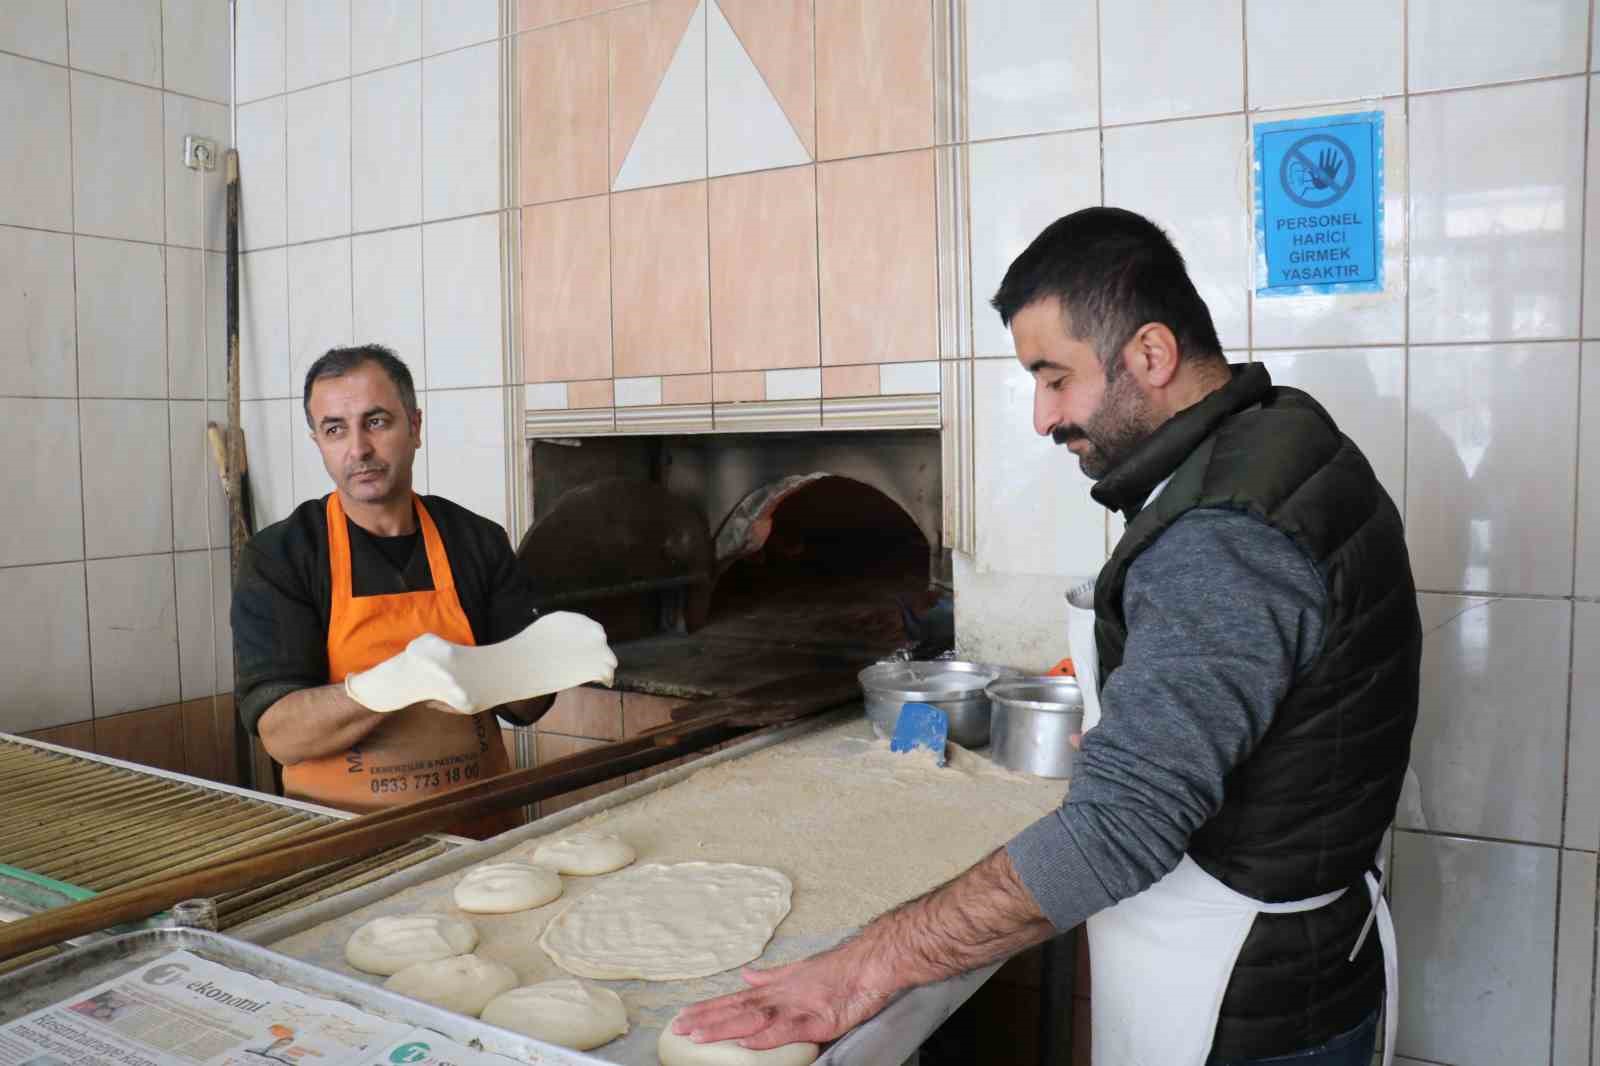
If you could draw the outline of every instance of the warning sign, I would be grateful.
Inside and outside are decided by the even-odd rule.
[[[1263,296],[1382,291],[1383,280],[1383,112],[1368,112],[1256,124],[1254,135],[1256,204],[1257,294]]]

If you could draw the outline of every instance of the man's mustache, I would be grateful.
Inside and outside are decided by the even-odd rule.
[[[364,464],[347,470],[347,477],[353,477],[370,472],[385,472],[389,469],[387,464]]]
[[[1086,439],[1086,435],[1080,427],[1074,425],[1056,427],[1051,433],[1051,438],[1056,445],[1064,445],[1076,440]]]

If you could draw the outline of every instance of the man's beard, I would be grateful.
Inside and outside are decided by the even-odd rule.
[[[1083,423],[1059,427],[1051,434],[1056,444],[1068,444],[1077,440],[1086,440],[1090,447],[1078,457],[1081,471],[1092,480],[1100,480],[1144,442],[1156,427],[1148,402],[1131,376],[1118,366],[1108,379],[1108,385],[1099,408]]]

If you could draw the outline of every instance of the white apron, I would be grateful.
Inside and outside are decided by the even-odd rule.
[[[1318,909],[1344,896],[1345,888],[1307,900],[1271,904],[1260,902],[1230,889],[1185,855],[1175,870],[1143,892],[1089,918],[1093,1066],[1203,1066],[1209,1056],[1227,984],[1257,913],[1295,913]],[[1069,592],[1069,648],[1085,704],[1084,732],[1100,722],[1097,647],[1094,632],[1092,581]],[[1365,879],[1374,909],[1348,957],[1353,961],[1375,918],[1385,965],[1383,1066],[1392,1066],[1398,1021],[1398,971],[1394,930],[1379,879],[1368,873]]]

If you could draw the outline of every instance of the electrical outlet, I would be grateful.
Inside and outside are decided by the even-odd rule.
[[[216,169],[218,153],[216,141],[196,135],[186,135],[184,142],[184,150],[183,161],[185,166],[191,169],[209,171]]]

